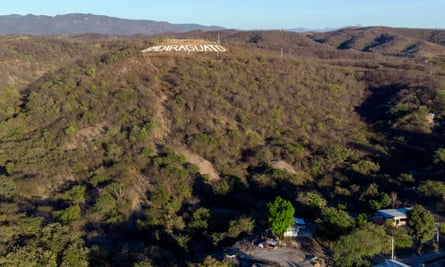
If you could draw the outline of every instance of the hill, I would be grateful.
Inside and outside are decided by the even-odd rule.
[[[367,52],[377,52],[389,55],[400,55],[407,56],[411,55],[428,56],[445,55],[444,45],[445,30],[422,30],[418,29],[375,27],[368,27],[366,28],[347,28],[326,33],[314,33],[311,37],[318,42],[325,43],[338,49],[354,49]]]
[[[6,266],[27,266],[37,262],[42,265],[121,266],[147,265],[170,266],[202,263],[208,256],[255,232],[267,228],[267,203],[279,196],[291,201],[300,216],[310,220],[324,217],[327,211],[343,207],[351,212],[372,214],[377,208],[414,203],[438,203],[430,208],[439,213],[444,211],[443,161],[440,156],[443,148],[445,104],[445,58],[430,51],[426,62],[425,53],[397,54],[361,49],[339,49],[311,34],[276,31],[222,32],[194,31],[186,33],[123,37],[90,34],[67,36],[32,36],[10,35],[0,37],[0,77],[5,83],[0,84],[0,262]],[[141,53],[145,48],[180,43],[214,44],[219,35],[226,53],[179,52]],[[318,233],[324,238],[338,238],[342,233],[331,227],[329,234]],[[418,34],[415,38],[419,43],[426,34]],[[391,30],[401,36],[403,31]]]
[[[10,15],[0,16],[0,34],[20,34],[43,35],[68,34],[77,34],[90,33],[116,35],[155,34],[166,32],[185,32],[195,30],[212,30],[221,29],[221,27],[211,26],[206,26],[195,24],[173,24],[166,22],[162,22],[147,20],[130,20],[98,15],[86,14],[70,14],[54,16],[42,16],[29,14],[24,16],[18,15]]]

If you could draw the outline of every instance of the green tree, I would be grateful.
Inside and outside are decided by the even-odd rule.
[[[240,217],[239,219],[233,220],[230,221],[230,225],[227,234],[228,237],[232,238],[236,238],[243,233],[251,233],[253,230],[255,223],[254,219],[253,219],[249,217]]]
[[[85,202],[86,188],[86,186],[82,185],[75,185],[70,189],[64,192],[62,196],[62,199],[69,201],[75,204],[79,204]]]
[[[423,183],[419,186],[418,187],[417,191],[423,196],[428,198],[432,198],[436,200],[442,200],[445,196],[445,183],[441,181],[427,180],[427,181]]]
[[[193,266],[200,267],[228,267],[232,265],[229,263],[222,262],[215,259],[210,256],[207,256],[201,264],[197,264]]]
[[[144,221],[140,221],[140,226],[144,227],[151,226],[163,226],[168,233],[173,233],[174,230],[183,230],[185,226],[184,222],[182,217],[177,214],[180,209],[182,205],[181,201],[174,195],[170,194],[163,186],[159,186],[158,191],[153,193],[150,200],[151,202],[151,207],[147,210],[145,214],[148,220]]]
[[[211,217],[209,209],[202,207],[201,207],[194,211],[191,220],[188,225],[188,228],[193,232],[198,232],[196,233],[202,232],[207,230],[208,226],[208,221]]]
[[[379,171],[381,169],[380,168],[379,164],[369,160],[360,160],[360,161],[351,165],[351,169],[355,172],[364,175],[370,175]]]
[[[81,209],[79,205],[74,205],[60,211],[55,211],[54,214],[57,217],[65,223],[81,219]]]
[[[436,164],[445,164],[445,148],[440,148],[434,152],[433,158],[433,162]]]
[[[395,244],[396,248],[402,248],[400,249],[407,248],[411,248],[413,245],[413,241],[406,228],[400,227],[395,226],[391,220],[386,220],[385,224],[384,225],[385,230],[388,235],[393,237],[394,239]]]
[[[356,223],[358,227],[366,225],[369,221],[370,220],[370,216],[368,214],[364,213],[360,213],[357,217],[356,219]]]
[[[102,214],[107,215],[105,214],[113,213],[117,208],[116,200],[113,197],[109,192],[103,191],[98,197],[94,206],[94,210],[99,213]]]
[[[290,201],[282,199],[279,195],[275,200],[267,205],[269,214],[268,221],[271,224],[272,232],[277,235],[281,237],[288,227],[292,225],[293,221],[293,218],[295,210],[293,206]]]
[[[8,267],[17,266],[37,267],[41,266],[56,267],[58,262],[56,261],[57,255],[52,252],[41,247],[31,246],[23,246],[21,247],[16,247],[9,253],[4,256],[0,257],[0,265]]]
[[[82,238],[81,233],[73,231],[69,228],[58,223],[54,223],[45,226],[35,232],[35,236],[20,237],[21,246],[13,245],[19,242],[12,242],[11,247],[7,248],[8,253],[0,257],[0,266],[60,266],[64,267],[73,266],[84,267],[88,266],[88,255],[89,251],[85,246]]]
[[[417,243],[418,251],[419,255],[422,249],[422,244],[428,241],[433,237],[434,229],[434,219],[431,213],[424,208],[420,205],[415,205],[413,209],[408,213],[408,222],[407,220],[408,228],[408,232]]]
[[[318,220],[319,226],[318,230],[321,235],[327,239],[334,240],[340,236],[346,234],[353,228],[355,224],[355,220],[349,216],[347,212],[341,209],[330,207],[332,208],[327,208],[322,211],[322,218]]]
[[[42,217],[25,217],[20,219],[17,223],[18,227],[18,233],[23,236],[34,236],[38,234],[40,230],[44,220]]]
[[[386,234],[383,228],[370,224],[364,226],[355,230],[349,234],[341,237],[334,243],[332,249],[335,262],[340,266],[346,267],[355,266],[364,266],[368,264],[367,258],[386,251],[389,250],[388,242],[389,238]]]
[[[368,203],[371,210],[378,210],[380,209],[389,207],[391,203],[391,199],[389,195],[388,194],[383,192],[379,195],[380,199],[370,199]]]
[[[113,223],[117,223],[122,219],[122,215],[119,212],[116,200],[115,199],[112,195],[112,194],[106,191],[102,191],[96,201],[96,202],[93,208],[94,213],[95,213],[100,216],[108,223],[115,224]]]
[[[395,230],[394,228],[393,234],[396,248],[410,248],[413,246],[413,242],[412,238],[408,235],[407,230],[403,228],[397,228],[397,226]]]
[[[444,223],[440,223],[439,228],[440,235],[441,233],[442,235],[445,234],[445,224]]]

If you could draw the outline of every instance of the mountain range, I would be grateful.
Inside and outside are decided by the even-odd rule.
[[[152,34],[167,32],[185,32],[195,30],[216,30],[222,28],[215,26],[206,26],[195,24],[174,24],[166,22],[147,20],[133,20],[117,18],[107,16],[87,14],[71,14],[52,16],[45,16],[28,14],[24,16],[20,15],[10,15],[0,16],[0,34],[22,34],[43,35],[66,34],[73,34],[94,33],[114,35]]]

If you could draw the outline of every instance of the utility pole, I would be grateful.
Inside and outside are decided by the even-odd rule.
[[[281,48],[281,58],[283,58],[283,48]]]
[[[218,33],[218,39],[217,43],[220,44],[220,33]]]
[[[391,260],[394,260],[395,256],[394,255],[394,238],[392,234],[391,237]]]

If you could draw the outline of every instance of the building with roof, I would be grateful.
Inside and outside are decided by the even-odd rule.
[[[384,262],[377,265],[374,265],[374,267],[410,267],[412,266],[403,263],[399,261],[393,259],[389,259]]]
[[[378,210],[373,218],[373,221],[378,224],[382,224],[387,220],[391,220],[393,221],[393,225],[397,227],[406,225],[407,221],[407,216],[408,212],[413,208],[399,208],[397,209],[384,209]]]
[[[284,237],[297,237],[299,234],[300,230],[305,229],[306,225],[304,219],[300,218],[294,217],[294,222],[283,234]]]

